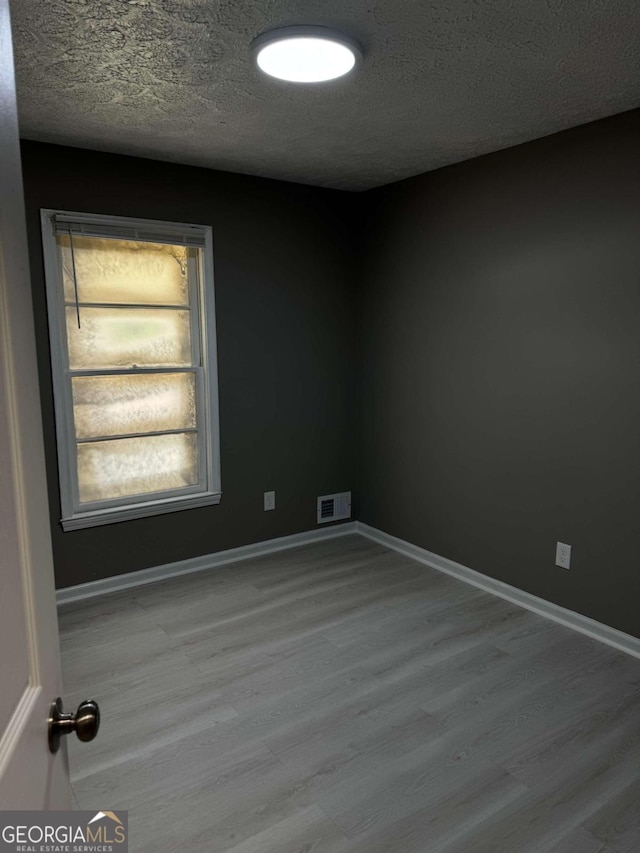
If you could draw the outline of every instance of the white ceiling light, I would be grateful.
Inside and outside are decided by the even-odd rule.
[[[272,30],[261,35],[253,41],[252,48],[258,67],[268,75],[291,82],[312,83],[335,79],[348,73],[362,57],[361,49],[355,41],[326,27],[318,26],[291,26]]]

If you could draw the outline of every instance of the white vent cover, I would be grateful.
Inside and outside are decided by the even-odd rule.
[[[351,492],[344,492],[331,495],[321,496],[317,498],[317,524],[349,518],[351,515]]]

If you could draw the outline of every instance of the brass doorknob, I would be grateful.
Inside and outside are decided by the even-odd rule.
[[[86,700],[80,703],[75,714],[63,714],[63,702],[59,696],[51,705],[48,723],[48,739],[50,751],[55,754],[59,750],[61,737],[74,731],[80,741],[87,742],[93,740],[98,733],[100,722],[100,711],[97,703],[93,700]]]

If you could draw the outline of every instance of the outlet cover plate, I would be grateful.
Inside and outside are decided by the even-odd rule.
[[[264,493],[264,511],[275,510],[275,491],[268,491]]]
[[[571,554],[572,546],[564,543],[557,542],[556,553],[556,566],[569,570],[571,561]]]

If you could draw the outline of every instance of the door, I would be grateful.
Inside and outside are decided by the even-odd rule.
[[[61,694],[57,621],[34,337],[21,176],[12,49],[8,0],[0,0],[0,809],[64,809],[72,807],[65,747],[53,756],[48,748],[47,723],[52,700]]]

